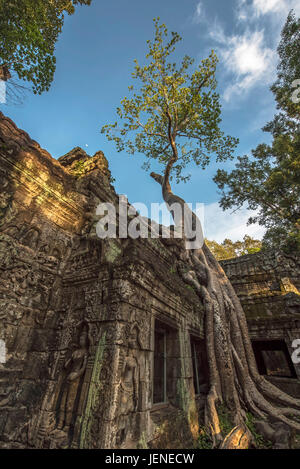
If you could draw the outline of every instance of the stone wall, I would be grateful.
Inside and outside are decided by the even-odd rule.
[[[295,350],[292,346],[294,340],[300,339],[300,256],[296,253],[288,256],[281,253],[271,252],[273,253],[257,253],[223,261],[221,264],[241,301],[247,318],[250,336],[254,344],[258,341],[263,342],[270,346],[272,341],[282,341],[286,347],[290,358]],[[289,393],[300,396],[300,364],[289,364],[293,368],[298,379],[292,379],[281,377],[268,377],[272,382]]]
[[[24,132],[18,129],[13,122],[0,114],[0,172],[1,184],[0,261],[0,338],[6,347],[6,361],[0,365],[0,446],[8,448],[63,448],[67,447],[100,448],[174,445],[174,432],[168,433],[171,423],[180,420],[181,444],[186,447],[192,445],[197,429],[191,358],[190,333],[203,338],[202,309],[195,294],[172,272],[173,256],[160,240],[101,240],[96,237],[94,214],[100,202],[111,202],[117,206],[118,199],[111,184],[107,161],[101,151],[90,157],[78,147],[56,161]],[[152,405],[152,393],[155,323],[157,319],[173,330],[176,344],[172,358],[171,380],[174,384],[167,404]]]

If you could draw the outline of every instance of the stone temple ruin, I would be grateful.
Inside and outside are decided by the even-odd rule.
[[[0,345],[0,448],[192,448],[202,418],[204,397],[207,391],[207,367],[203,331],[203,308],[194,291],[181,281],[173,269],[172,249],[165,239],[120,239],[100,240],[94,233],[93,215],[99,202],[118,203],[118,197],[112,185],[107,161],[100,150],[91,158],[79,147],[56,161],[23,131],[18,129],[11,120],[0,114]],[[267,257],[261,253],[221,262],[244,306],[259,371],[278,386],[292,394],[300,396],[300,366],[292,362],[293,340],[300,338],[299,258],[275,254]]]

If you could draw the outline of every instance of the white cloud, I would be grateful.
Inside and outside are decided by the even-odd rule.
[[[243,208],[231,214],[231,210],[224,211],[219,206],[217,202],[211,204],[205,205],[204,220],[203,228],[205,237],[210,240],[214,240],[218,242],[223,242],[226,237],[234,241],[242,240],[246,233],[247,234],[256,239],[262,239],[265,229],[257,224],[247,226],[247,220],[256,213],[252,211]]]
[[[277,16],[277,18],[281,20],[282,18],[287,16],[288,12],[292,9],[294,9],[296,13],[300,12],[299,0],[253,0],[250,4],[245,0],[238,0],[237,11],[238,19],[243,20],[255,20],[265,15],[269,15],[271,14]]]
[[[223,62],[228,72],[232,73],[234,77],[233,82],[224,92],[224,98],[227,102],[235,95],[241,95],[247,92],[258,83],[262,83],[264,86],[272,80],[275,66],[276,55],[274,51],[264,45],[264,31],[255,31],[253,32],[247,31],[242,35],[238,35],[227,38],[226,44],[220,51]]]
[[[257,15],[263,15],[267,13],[276,13],[284,9],[286,1],[282,0],[253,0],[253,7]]]
[[[202,2],[198,2],[194,16],[194,21],[198,23],[204,23],[212,40],[216,44],[215,48],[225,69],[225,79],[228,84],[225,88],[223,98],[228,102],[233,98],[246,97],[249,91],[256,87],[261,85],[267,88],[276,78],[276,65],[277,55],[276,51],[280,36],[280,32],[289,11],[293,9],[300,14],[300,0],[236,0],[236,11],[237,19],[233,27],[236,32],[229,34],[225,33],[223,28],[218,19],[213,20],[207,17]]]
[[[199,2],[196,7],[196,15],[197,17],[201,17],[201,13],[202,13],[203,6],[201,2]]]
[[[261,74],[265,69],[267,56],[270,51],[262,48],[263,36],[263,32],[255,32],[252,34],[239,37],[233,37],[231,41],[233,46],[231,52],[233,53],[227,55],[226,61],[229,67],[237,71],[241,74],[254,74],[252,75]]]
[[[214,26],[209,33],[212,38],[219,44],[217,50],[223,64],[227,72],[231,74],[231,84],[225,89],[224,98],[227,102],[235,95],[241,95],[245,94],[254,86],[261,82],[264,86],[274,78],[274,72],[276,56],[275,51],[265,46],[265,39],[264,30],[258,31],[259,30],[251,31],[248,29],[242,34],[226,36],[221,26],[216,21]]]
[[[200,23],[204,21],[205,19],[204,13],[204,9],[203,5],[201,1],[199,1],[196,6],[195,12],[193,17],[193,21],[196,23]]]

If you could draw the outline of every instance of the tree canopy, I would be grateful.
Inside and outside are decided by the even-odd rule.
[[[253,238],[248,235],[245,235],[242,241],[238,241],[234,242],[227,238],[221,243],[217,243],[216,241],[212,240],[205,240],[206,243],[210,250],[218,261],[228,259],[234,258],[249,254],[252,254],[260,251],[262,247],[261,241]]]
[[[277,50],[279,58],[279,62],[277,68],[277,79],[271,87],[273,93],[277,103],[277,108],[285,112],[287,117],[296,117],[299,121],[300,105],[300,92],[296,88],[300,86],[300,62],[299,58],[300,42],[300,19],[296,18],[295,14],[291,11],[288,16],[281,34],[281,40]],[[290,99],[294,96],[296,99]]]
[[[33,92],[39,94],[49,89],[53,79],[56,63],[55,54],[55,45],[64,23],[64,14],[74,14],[76,4],[89,5],[92,0],[0,0],[0,68],[5,67],[11,72],[15,72],[19,79],[30,82],[32,85]]]
[[[300,77],[300,62],[299,58],[300,42],[300,21],[291,11],[282,32],[281,40],[278,49],[279,59],[278,70],[278,78],[271,88],[280,111],[263,129],[272,135],[272,144],[261,144],[253,151],[251,156],[246,155],[238,157],[235,169],[230,172],[219,169],[214,179],[221,191],[222,197],[220,203],[223,210],[234,207],[240,207],[246,202],[249,209],[258,210],[257,216],[249,218],[249,223],[257,222],[267,228],[263,241],[264,247],[283,249],[289,251],[300,250],[300,244],[300,112],[300,100],[295,99],[295,79]]]
[[[140,81],[140,88],[135,90],[133,86],[129,86],[130,98],[125,97],[121,102],[121,106],[117,110],[119,120],[113,124],[103,126],[102,131],[109,140],[114,140],[118,151],[125,150],[131,154],[139,152],[145,155],[147,159],[143,167],[148,170],[154,160],[166,167],[172,159],[170,173],[174,174],[177,181],[189,179],[182,171],[189,163],[193,162],[204,169],[208,164],[212,155],[216,156],[217,161],[222,161],[230,158],[237,143],[237,139],[224,135],[220,129],[221,117],[221,109],[216,86],[215,72],[218,60],[214,51],[191,72],[188,70],[194,65],[194,60],[188,56],[184,57],[180,65],[167,61],[181,38],[176,32],[171,32],[171,38],[165,43],[168,32],[164,24],[159,25],[159,18],[154,20],[155,26],[155,37],[153,42],[147,41],[149,50],[146,56],[149,63],[141,67],[135,59],[135,67],[132,77]]]

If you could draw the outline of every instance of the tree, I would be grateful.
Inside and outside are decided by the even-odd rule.
[[[277,79],[271,87],[271,91],[273,92],[277,104],[277,108],[285,112],[285,116],[291,118],[295,117],[299,120],[300,107],[299,90],[295,89],[300,86],[300,62],[299,58],[300,38],[300,19],[297,19],[293,11],[291,11],[288,16],[285,24],[281,33],[281,40],[277,50],[279,58],[280,59],[277,68],[278,75]],[[294,95],[295,99],[291,99]]]
[[[253,254],[260,251],[262,246],[261,240],[257,240],[253,238],[248,235],[245,235],[242,242],[238,242],[236,243],[241,243],[241,247],[237,246],[236,247],[237,256],[240,256],[249,254]]]
[[[237,257],[233,243],[230,239],[226,239],[221,243],[220,244],[213,240],[209,240],[205,239],[205,242],[208,247],[214,256],[218,261],[220,260],[231,259]]]
[[[82,4],[89,5],[92,0],[0,0],[0,70],[8,70],[10,74],[14,71],[19,79],[31,82],[32,86],[33,92],[40,94],[44,91],[49,90],[54,75],[56,60],[54,55],[55,45],[64,23],[64,13],[73,14],[75,10],[75,5]]]
[[[261,241],[254,239],[248,235],[245,235],[242,241],[238,241],[234,242],[227,238],[220,244],[215,241],[206,240],[207,245],[217,260],[222,260],[234,258],[249,254],[252,254],[260,251],[262,246]]]
[[[291,11],[282,32],[282,37],[278,48],[278,52],[280,60],[278,66],[278,78],[271,88],[274,94],[280,112],[262,129],[272,134],[272,144],[259,144],[256,149],[252,151],[252,158],[247,155],[239,157],[235,169],[231,172],[219,169],[214,179],[222,193],[220,204],[224,210],[234,207],[241,207],[244,203],[248,203],[248,209],[259,210],[256,216],[249,218],[249,223],[257,222],[267,228],[263,241],[264,247],[280,249],[290,252],[300,249],[300,124],[300,99],[296,97],[295,80],[300,85],[300,67],[299,55],[300,43],[300,22]]]
[[[147,168],[153,159],[164,167],[164,174],[150,173],[154,180],[161,185],[163,198],[168,208],[174,203],[185,206],[185,201],[172,192],[170,183],[172,174],[179,180],[183,177],[182,171],[191,160],[204,168],[213,156],[220,162],[231,156],[236,143],[236,139],[224,135],[219,128],[221,111],[216,86],[215,74],[217,59],[213,52],[197,66],[191,74],[188,70],[194,61],[185,56],[180,66],[168,62],[168,58],[181,38],[174,32],[166,43],[168,33],[165,25],[159,25],[159,18],[155,22],[155,37],[153,42],[148,41],[149,52],[146,56],[150,63],[142,67],[136,62],[133,77],[141,80],[141,88],[136,92],[130,87],[133,97],[123,99],[117,111],[120,121],[102,127],[102,133],[115,142],[119,151],[126,149],[132,155],[136,150],[147,155]],[[187,239],[183,239],[181,243],[175,238],[170,240],[177,272],[184,282],[194,289],[204,307],[205,338],[209,369],[209,388],[205,408],[205,421],[215,445],[219,445],[223,440],[218,413],[218,404],[224,403],[231,413],[236,426],[231,437],[241,431],[250,438],[245,423],[247,410],[260,419],[275,418],[299,430],[300,422],[286,416],[299,407],[300,401],[288,396],[259,375],[249,336],[245,314],[232,286],[223,271],[206,244],[196,250],[186,249]],[[274,404],[288,405],[287,409]],[[228,439],[222,443],[226,448]],[[194,213],[194,223],[198,219]]]

